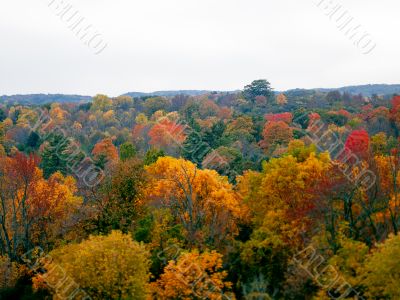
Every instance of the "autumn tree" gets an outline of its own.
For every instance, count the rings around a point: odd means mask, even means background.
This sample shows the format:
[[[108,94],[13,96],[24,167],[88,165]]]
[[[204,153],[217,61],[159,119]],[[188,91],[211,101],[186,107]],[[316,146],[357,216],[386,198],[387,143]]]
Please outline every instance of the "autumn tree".
[[[279,105],[283,105],[287,104],[288,100],[287,102],[287,96],[286,98],[285,94],[281,93],[282,94],[278,94],[276,97],[276,103]]]
[[[255,126],[253,121],[251,117],[247,116],[239,116],[231,121],[226,127],[224,134],[226,136],[233,140],[233,141],[240,140],[254,141]]]
[[[34,283],[38,286],[43,285],[43,276],[46,277],[46,282],[57,288],[52,293],[68,296],[74,291],[68,285],[72,282],[79,283],[80,288],[84,290],[92,299],[146,299],[148,291],[147,286],[150,277],[149,268],[148,252],[143,245],[133,241],[130,235],[125,235],[118,231],[113,231],[107,236],[93,236],[79,244],[71,244],[57,248],[49,254],[50,260],[45,257],[39,261],[48,272],[42,276],[38,275]],[[69,274],[67,280],[65,280],[65,274]],[[58,272],[61,268],[64,272]]]
[[[0,220],[1,226],[1,249],[3,253],[7,254],[9,258],[13,260],[17,258],[18,251],[21,247],[26,250],[29,250],[31,246],[30,225],[30,221],[28,217],[29,209],[29,193],[32,186],[38,179],[37,168],[39,160],[37,156],[31,155],[28,157],[18,152],[14,158],[3,157],[1,162],[0,191],[0,195],[1,207],[0,212],[1,216]]]
[[[367,131],[365,130],[353,130],[347,138],[345,144],[345,150],[349,152],[350,153],[357,155],[360,159],[366,159],[369,153],[369,135]]]
[[[284,112],[286,113],[268,114],[266,114],[265,117],[266,120],[270,122],[277,122],[282,121],[288,124],[289,126],[292,121],[293,117],[293,114],[289,112]]]
[[[198,169],[193,163],[181,159],[177,159],[169,157],[163,157],[158,159],[156,163],[146,168],[149,175],[153,180],[147,193],[152,203],[170,209],[178,222],[183,226],[185,235],[189,245],[203,245],[207,244],[217,246],[221,246],[230,238],[237,234],[237,230],[236,221],[242,216],[241,205],[235,193],[225,177],[219,176],[215,171]]]
[[[164,272],[159,279],[151,284],[151,288],[154,299],[211,299],[220,300],[232,296],[229,292],[232,284],[226,281],[227,272],[222,270],[222,255],[214,251],[200,254],[196,251],[181,254],[177,261],[171,260],[164,270]]]
[[[265,149],[269,153],[273,153],[278,146],[286,146],[293,137],[293,131],[288,124],[282,121],[276,122],[267,122],[264,127],[262,135],[263,135],[263,139],[260,143],[261,147]]]
[[[112,102],[112,101],[108,96],[100,94],[99,94],[94,97],[93,96],[93,100],[91,108],[92,111],[97,111],[97,110],[101,111],[105,111],[111,107],[113,103]]]
[[[185,130],[185,126],[169,120],[168,118],[164,118],[156,123],[149,132],[148,134],[150,138],[149,144],[154,147],[160,148],[172,153],[178,148],[182,145],[186,138]]]
[[[68,221],[73,215],[82,203],[82,198],[75,196],[76,190],[75,180],[71,177],[65,177],[60,173],[55,173],[48,179],[43,178],[42,172],[38,167],[38,158],[33,155],[28,157],[18,152],[15,157],[9,158],[3,158],[0,180],[0,215],[1,241],[0,245],[2,253],[6,253],[11,259],[16,259],[19,251],[23,250],[28,251],[35,245],[39,245],[44,249],[46,249],[55,242],[56,237],[59,237],[61,233],[68,230]]]
[[[398,299],[400,296],[399,283],[400,285],[400,276],[399,272],[400,268],[400,259],[399,255],[400,251],[400,235],[392,236],[383,243],[378,245],[378,246],[368,257],[365,264],[364,275],[364,280],[363,282],[367,288],[366,291],[366,295],[372,299]]]
[[[107,163],[113,164],[117,161],[119,157],[117,148],[114,145],[111,138],[105,138],[96,144],[93,149],[92,152],[94,159],[99,167],[104,168]]]

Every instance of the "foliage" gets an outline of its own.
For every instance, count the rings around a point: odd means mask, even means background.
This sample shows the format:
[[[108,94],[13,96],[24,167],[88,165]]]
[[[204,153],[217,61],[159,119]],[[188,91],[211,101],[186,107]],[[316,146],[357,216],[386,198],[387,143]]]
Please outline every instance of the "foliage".
[[[58,171],[65,175],[68,173],[68,166],[69,158],[68,149],[70,145],[70,140],[62,135],[60,134],[51,134],[45,147],[42,154],[42,159],[41,166],[43,170],[45,178],[48,178],[52,174]]]
[[[399,255],[400,251],[400,236],[392,236],[387,239],[385,243],[379,245],[367,259],[365,265],[365,278],[363,282],[366,285],[367,289],[366,295],[374,299],[396,299],[400,297],[400,292],[399,288],[400,280],[400,276],[399,272],[400,268],[400,259]]]
[[[137,151],[135,147],[132,143],[128,142],[126,142],[120,146],[120,159],[123,161],[125,161],[135,157]]]
[[[147,284],[150,276],[149,271],[149,254],[143,245],[133,241],[129,235],[125,235],[117,231],[113,231],[107,236],[92,236],[87,240],[79,244],[72,244],[60,247],[50,253],[51,261],[44,261],[44,266],[47,271],[52,270],[63,270],[64,272],[57,271],[46,274],[48,282],[56,283],[63,279],[66,274],[79,284],[82,289],[89,294],[92,299],[145,299],[148,291]],[[41,277],[37,277],[36,281],[36,285],[41,285]]]
[[[175,261],[171,260],[165,268],[164,272],[158,280],[152,284],[152,291],[154,299],[223,299],[223,293],[230,289],[231,283],[224,280],[227,275],[227,271],[222,271],[222,255],[214,251],[200,254],[196,251],[184,253]]]
[[[148,150],[145,155],[144,162],[145,165],[150,165],[154,163],[159,159],[157,158],[163,157],[165,156],[165,152],[162,150],[154,148],[152,148]]]
[[[183,226],[185,235],[189,245],[197,245],[201,246],[206,244],[216,246],[221,246],[230,238],[237,234],[237,229],[236,222],[241,216],[240,204],[238,199],[227,179],[218,175],[215,171],[198,169],[193,163],[180,159],[176,159],[169,157],[163,157],[158,159],[156,163],[147,167],[146,169],[153,180],[148,191],[148,196],[155,204],[170,209],[178,222]]]
[[[271,89],[270,84],[267,80],[261,79],[262,80],[257,80],[253,81],[250,85],[247,85],[244,89],[243,93],[246,99],[252,102],[255,102],[257,96],[263,96],[268,99],[272,97],[273,94]]]
[[[122,161],[117,164],[113,173],[103,184],[101,192],[102,192],[101,198],[95,203],[94,203],[98,211],[96,219],[91,222],[95,227],[97,232],[104,233],[117,229],[127,233],[144,212],[144,191],[147,181],[142,162],[136,159],[131,159],[126,161]]]

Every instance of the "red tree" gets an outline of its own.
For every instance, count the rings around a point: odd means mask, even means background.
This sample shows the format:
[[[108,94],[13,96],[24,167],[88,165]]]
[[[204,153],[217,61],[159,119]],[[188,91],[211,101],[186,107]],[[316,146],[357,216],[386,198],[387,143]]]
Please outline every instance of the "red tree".
[[[345,149],[347,153],[352,153],[356,155],[360,158],[364,159],[367,157],[369,150],[369,145],[370,141],[368,132],[365,130],[355,130],[350,133],[345,143]]]

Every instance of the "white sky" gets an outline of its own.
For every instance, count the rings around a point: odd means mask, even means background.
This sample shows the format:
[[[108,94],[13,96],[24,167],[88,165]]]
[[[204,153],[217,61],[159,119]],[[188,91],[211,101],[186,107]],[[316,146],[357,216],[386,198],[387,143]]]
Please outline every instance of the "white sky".
[[[236,90],[255,79],[267,78],[276,90],[295,88],[332,87],[372,83],[400,83],[400,61],[399,56],[400,0],[340,0],[343,5],[355,19],[373,38],[377,45],[372,53],[365,55],[344,35],[316,4],[319,0],[82,0],[66,0],[102,34],[108,45],[104,52],[97,56],[77,38],[47,5],[50,0],[0,0],[0,94],[33,93],[70,93],[90,95],[103,93],[114,96],[131,91],[147,91],[181,89]]]

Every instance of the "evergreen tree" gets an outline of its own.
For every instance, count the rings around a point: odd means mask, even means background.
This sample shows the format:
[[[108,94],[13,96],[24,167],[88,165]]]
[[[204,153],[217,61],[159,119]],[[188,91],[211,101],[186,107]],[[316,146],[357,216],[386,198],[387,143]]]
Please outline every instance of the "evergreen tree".
[[[35,132],[31,132],[28,138],[27,143],[26,143],[28,148],[32,150],[36,150],[39,147],[40,143],[40,139],[39,135]]]
[[[61,134],[51,134],[48,139],[48,143],[43,152],[42,157],[41,167],[43,170],[45,178],[47,178],[59,170],[63,175],[67,174],[67,164],[69,155],[68,153],[68,149],[70,145],[70,141]]]

